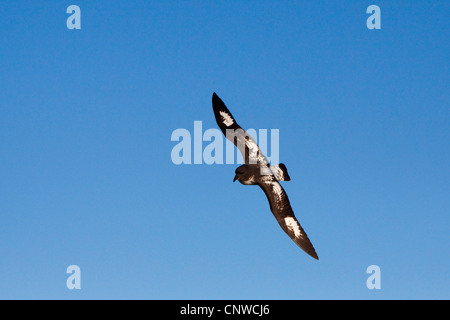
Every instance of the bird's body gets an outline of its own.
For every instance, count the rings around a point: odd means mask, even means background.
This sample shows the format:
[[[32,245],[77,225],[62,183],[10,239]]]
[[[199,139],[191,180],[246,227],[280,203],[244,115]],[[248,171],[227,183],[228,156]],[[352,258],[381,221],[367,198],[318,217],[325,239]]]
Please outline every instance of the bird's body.
[[[297,220],[291,207],[288,197],[279,181],[289,181],[290,179],[284,164],[280,164],[275,166],[271,166],[251,136],[250,136],[237,124],[232,115],[221,99],[214,92],[212,101],[214,113],[219,127],[227,138],[235,144],[242,154],[245,163],[236,169],[236,174],[233,181],[237,180],[244,185],[258,185],[265,193],[269,202],[271,211],[281,227],[296,244],[313,258],[318,259],[317,253],[303,229]]]

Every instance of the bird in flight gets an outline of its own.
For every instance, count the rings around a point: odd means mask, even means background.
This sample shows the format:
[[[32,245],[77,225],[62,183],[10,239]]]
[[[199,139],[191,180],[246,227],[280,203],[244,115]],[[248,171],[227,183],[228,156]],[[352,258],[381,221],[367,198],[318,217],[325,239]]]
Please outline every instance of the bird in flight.
[[[234,143],[241,153],[244,160],[244,164],[237,168],[233,182],[237,180],[244,185],[258,185],[264,192],[269,202],[271,211],[281,227],[284,231],[301,249],[314,258],[318,260],[318,256],[314,248],[307,235],[296,218],[292,209],[287,195],[278,181],[291,181],[284,164],[275,165],[271,166],[254,139],[239,126],[230,112],[221,99],[213,92],[212,103],[217,124],[227,139]]]

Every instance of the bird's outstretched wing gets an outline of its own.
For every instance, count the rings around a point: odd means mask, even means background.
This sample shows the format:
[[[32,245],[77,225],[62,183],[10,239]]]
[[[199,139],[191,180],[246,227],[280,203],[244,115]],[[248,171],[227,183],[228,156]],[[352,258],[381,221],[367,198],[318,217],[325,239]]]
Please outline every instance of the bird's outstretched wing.
[[[245,164],[254,164],[267,165],[268,161],[253,138],[237,124],[231,113],[220,98],[218,97],[216,93],[213,93],[212,100],[213,109],[217,124],[227,139],[234,143],[241,153]]]
[[[258,183],[266,195],[269,202],[271,211],[282,228],[295,243],[309,255],[318,260],[318,256],[314,248],[307,235],[296,218],[292,209],[287,195],[282,187],[276,179],[267,179],[267,181],[263,181]]]

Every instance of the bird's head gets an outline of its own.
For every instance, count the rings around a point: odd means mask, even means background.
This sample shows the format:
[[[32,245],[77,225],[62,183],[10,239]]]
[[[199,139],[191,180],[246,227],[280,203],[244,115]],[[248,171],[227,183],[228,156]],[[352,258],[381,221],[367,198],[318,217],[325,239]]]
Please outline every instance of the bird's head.
[[[248,181],[249,183],[250,174],[249,165],[245,164],[243,164],[235,170],[235,176],[233,180],[234,183],[237,180],[243,184],[249,184]]]

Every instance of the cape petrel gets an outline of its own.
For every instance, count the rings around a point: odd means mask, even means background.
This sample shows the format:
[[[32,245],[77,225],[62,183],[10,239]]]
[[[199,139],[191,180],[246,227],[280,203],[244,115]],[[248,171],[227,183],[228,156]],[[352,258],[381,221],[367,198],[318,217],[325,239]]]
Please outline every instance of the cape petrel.
[[[290,181],[286,166],[282,164],[271,166],[254,139],[239,126],[230,112],[221,99],[213,92],[212,103],[217,124],[227,139],[234,143],[240,151],[244,160],[244,164],[237,168],[233,182],[237,180],[244,185],[258,185],[264,192],[269,202],[271,211],[281,227],[285,232],[298,246],[315,259],[319,259],[315,250],[307,235],[296,218],[292,209],[287,195],[278,181]]]

